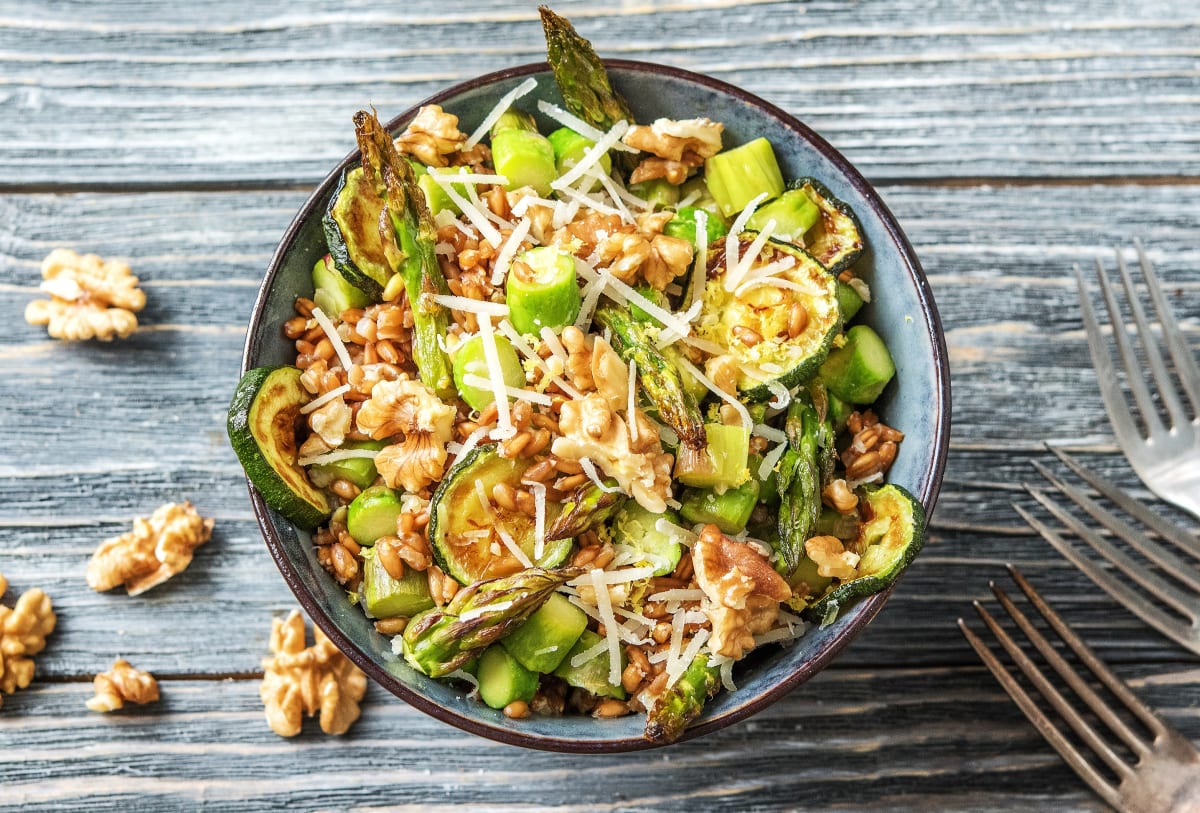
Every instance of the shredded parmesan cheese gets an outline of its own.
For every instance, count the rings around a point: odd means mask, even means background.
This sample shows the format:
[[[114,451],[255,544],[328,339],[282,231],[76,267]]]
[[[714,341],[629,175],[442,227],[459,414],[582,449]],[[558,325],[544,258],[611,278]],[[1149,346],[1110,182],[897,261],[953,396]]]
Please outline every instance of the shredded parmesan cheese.
[[[674,686],[698,654],[701,648],[708,639],[710,634],[708,629],[700,629],[692,639],[676,663],[675,671],[667,670],[668,677],[667,684],[668,689]]]
[[[350,459],[373,459],[378,455],[378,450],[364,449],[341,449],[310,457],[303,457],[296,460],[297,464],[301,466],[322,465]]]
[[[596,657],[608,647],[608,640],[603,640],[595,645],[579,653],[571,658],[571,664],[573,668],[578,668],[589,661]]]
[[[480,315],[503,316],[508,315],[509,310],[506,304],[480,300],[449,294],[438,294],[433,297],[434,301],[451,309]]]
[[[499,286],[506,276],[509,266],[529,231],[531,224],[530,219],[522,219],[511,233],[508,239],[497,256],[492,270],[491,282],[492,286]]]
[[[463,459],[474,449],[489,431],[487,427],[479,427],[470,433],[461,445],[453,461],[446,468]]]
[[[542,370],[549,380],[563,390],[566,394],[575,399],[583,399],[583,394],[561,377],[554,375],[543,359],[537,353],[513,327],[508,321],[504,320],[497,324],[498,330],[507,337],[518,351]]]
[[[350,386],[346,384],[333,389],[306,404],[299,409],[300,414],[309,414],[327,403],[339,397],[350,390]]]
[[[504,379],[490,316],[485,315],[479,320],[480,334],[491,386],[498,412],[497,421],[497,428],[502,434],[514,430],[511,420],[507,389]]]
[[[472,149],[489,131],[492,126],[509,108],[516,100],[534,90],[537,86],[537,81],[533,77],[529,77],[507,93],[502,96],[488,114],[471,134],[463,145],[463,149]]]
[[[495,612],[501,612],[511,607],[515,601],[512,600],[494,603],[496,604],[487,605],[470,608],[459,615],[458,619],[460,622],[474,619],[488,613]]]
[[[594,568],[588,573],[595,591],[598,611],[605,626],[606,638],[610,664],[609,677],[609,682],[614,685],[620,685],[621,679],[621,673],[620,644],[618,634],[618,624],[612,609],[611,599],[604,578],[604,571],[599,568]]]
[[[543,100],[539,100],[536,107],[545,115],[590,140],[598,141],[605,136],[603,132],[565,110]],[[619,141],[612,145],[614,149],[629,152],[637,152],[636,149]]]
[[[673,588],[652,595],[647,598],[647,601],[656,602],[681,601],[701,601],[704,597],[703,590],[697,589]]]
[[[495,529],[505,547],[521,564],[525,568],[529,568],[533,567],[533,562],[517,544],[511,535],[503,528],[496,524]]]
[[[780,443],[765,456],[759,467],[758,476],[760,480],[766,480],[779,462],[781,458],[788,446],[786,440]]]
[[[631,358],[628,367],[628,391],[627,416],[631,441],[633,443],[637,443],[639,439],[639,435],[638,422],[636,414],[636,389],[637,367],[636,362]]]
[[[689,335],[691,328],[690,324],[676,315],[662,308],[655,303],[612,275],[609,270],[603,269],[599,273],[606,282],[609,288],[621,296],[612,297],[622,304],[634,304],[663,325],[676,333],[681,337]]]
[[[619,487],[605,485],[599,476],[596,468],[590,459],[585,457],[579,460],[581,466],[584,472],[593,483],[602,491],[606,493],[622,493]]]
[[[699,302],[702,302],[707,273],[707,252],[708,246],[707,213],[702,210],[698,210],[695,215],[696,253],[692,273],[689,305]]]
[[[683,611],[679,610],[673,614],[671,623],[672,629],[667,652],[666,669],[669,675],[675,673],[678,668],[678,664],[682,651],[682,641],[684,629]]]
[[[769,441],[779,443],[787,440],[786,434],[782,431],[763,424],[755,424],[751,430],[752,435],[765,438]]]
[[[734,291],[748,272],[773,232],[777,222],[771,218],[754,239],[745,254],[738,259],[736,265],[728,265],[724,284],[725,290]]]
[[[688,360],[681,356],[674,360],[685,370],[693,375],[696,379],[702,383],[712,392],[731,405],[738,413],[744,428],[750,430],[753,426],[753,421],[746,407],[735,397],[716,386],[707,376]]]
[[[494,248],[499,246],[502,241],[502,235],[488,218],[487,214],[472,202],[458,193],[453,187],[456,176],[452,174],[430,173],[430,177],[437,183],[481,234]],[[474,187],[468,187],[472,192]]]
[[[482,480],[475,480],[475,487],[476,495],[484,512],[491,519],[495,519],[495,512]],[[490,537],[490,532],[486,534]]]
[[[727,276],[740,265],[739,251],[740,247],[739,237],[757,206],[768,196],[764,191],[751,200],[735,220],[726,238],[726,270]]]
[[[535,537],[534,558],[540,560],[544,552],[547,499],[547,489],[543,483],[535,482],[530,482],[528,486],[535,499]]]
[[[549,406],[553,403],[550,396],[531,390],[504,385],[504,390],[508,396],[519,400],[523,400],[544,406]],[[493,389],[493,382],[491,378],[486,378],[467,372],[463,377],[463,383],[468,386],[486,390]]]
[[[349,353],[331,320],[327,317],[319,307],[314,307],[312,313],[313,317],[329,339],[344,369],[349,371],[353,365]]]
[[[768,390],[772,393],[773,397],[768,402],[768,406],[777,409],[782,409],[787,407],[791,399],[791,394],[787,388],[781,383],[777,381],[771,381],[766,384]]]
[[[603,155],[617,143],[629,128],[629,122],[625,120],[620,120],[611,129],[600,138],[595,140],[595,144],[585,152],[584,156],[566,173],[550,184],[555,190],[562,190],[570,186],[585,174],[592,165],[598,163]]]

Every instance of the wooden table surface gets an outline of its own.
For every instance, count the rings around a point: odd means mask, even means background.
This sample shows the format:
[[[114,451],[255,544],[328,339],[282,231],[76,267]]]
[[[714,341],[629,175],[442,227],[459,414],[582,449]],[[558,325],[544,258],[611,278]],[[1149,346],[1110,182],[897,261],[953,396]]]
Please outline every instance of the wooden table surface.
[[[263,547],[223,425],[252,301],[276,241],[317,180],[352,146],[351,112],[370,103],[388,117],[444,86],[476,74],[543,58],[534,4],[507,0],[365,2],[0,0],[0,414],[0,567],[15,593],[39,585],[52,596],[59,620],[30,689],[5,698],[0,715],[0,809],[334,809],[585,810],[589,811],[830,809],[1103,810],[977,663],[953,623],[1013,560],[1138,691],[1193,738],[1200,737],[1200,664],[1108,599],[1024,526],[1011,509],[1046,439],[1068,444],[1119,482],[1147,496],[1116,451],[1088,357],[1069,268],[1144,238],[1194,347],[1200,342],[1200,13],[1190,2],[900,0],[798,4],[744,0],[556,4],[605,55],[666,62],[734,82],[790,110],[835,144],[876,184],[914,243],[937,297],[951,354],[954,426],[949,465],[926,548],[882,614],[830,669],[751,721],[668,750],[593,758],[528,752],[478,738],[432,720],[372,685],[351,734],[330,739],[309,722],[302,736],[284,741],[267,729],[257,690],[272,617],[297,606]],[[67,346],[22,322],[42,257],[57,246],[128,258],[149,296],[137,335],[122,343]],[[139,598],[91,592],[82,576],[93,546],[164,502],[188,499],[217,521],[213,538],[183,575]],[[120,654],[160,677],[163,702],[107,716],[85,710],[92,676]]]

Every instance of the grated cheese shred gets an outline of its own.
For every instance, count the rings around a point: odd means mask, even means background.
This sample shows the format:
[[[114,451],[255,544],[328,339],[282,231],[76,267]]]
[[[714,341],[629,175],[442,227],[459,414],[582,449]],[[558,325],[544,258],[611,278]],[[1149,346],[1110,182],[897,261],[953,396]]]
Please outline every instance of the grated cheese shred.
[[[618,624],[612,609],[611,598],[604,580],[604,571],[599,568],[592,568],[589,573],[590,579],[595,591],[598,611],[605,626],[606,640],[610,663],[609,674],[609,682],[614,685],[620,685],[621,679],[621,672],[620,643],[618,635]]]
[[[472,149],[489,131],[492,126],[511,106],[518,99],[532,91],[537,87],[537,81],[533,77],[529,77],[501,97],[496,104],[467,139],[463,146],[464,149]]]
[[[346,384],[333,389],[314,399],[299,409],[300,414],[308,414],[318,409],[333,400],[339,397],[350,390],[350,386]]]
[[[329,339],[344,369],[349,371],[353,365],[349,353],[331,320],[319,307],[313,307],[312,315]]]
[[[491,282],[492,286],[499,286],[506,276],[510,265],[531,227],[531,221],[527,218],[522,218],[512,232],[497,256],[492,270]]]

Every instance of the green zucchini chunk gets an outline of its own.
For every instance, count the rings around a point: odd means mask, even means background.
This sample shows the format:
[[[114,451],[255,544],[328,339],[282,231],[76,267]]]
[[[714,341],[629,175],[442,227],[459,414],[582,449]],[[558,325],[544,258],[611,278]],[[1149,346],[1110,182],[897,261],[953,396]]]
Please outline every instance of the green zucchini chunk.
[[[373,618],[409,617],[433,607],[434,603],[430,592],[426,573],[406,568],[402,579],[394,579],[379,560],[375,547],[363,548],[363,600],[367,611]]]
[[[296,432],[303,419],[299,410],[312,398],[300,383],[301,370],[288,366],[254,368],[247,372],[238,383],[228,412],[227,429],[231,444],[250,481],[269,506],[300,527],[310,530],[327,520],[332,511],[327,495],[311,482],[305,470],[297,464],[298,444]]]
[[[673,537],[663,533],[656,528],[657,520],[662,518],[675,525],[679,524],[681,518],[670,508],[660,515],[650,512],[635,501],[629,500],[615,516],[612,527],[612,538],[615,545],[628,547],[639,552],[644,562],[655,567],[653,576],[665,576],[671,574],[678,565],[682,555],[682,546]]]
[[[518,700],[527,702],[532,700],[537,690],[539,679],[537,673],[526,668],[500,645],[492,645],[480,655],[476,675],[479,685],[480,698],[490,707],[498,710]]]
[[[573,665],[572,660],[598,645],[603,639],[596,633],[585,629],[576,643],[554,672],[554,675],[564,680],[568,685],[582,689],[598,697],[606,697],[625,700],[627,696],[622,686],[609,683],[610,659],[607,651],[601,651],[577,666]],[[627,664],[627,657],[623,648],[620,654],[622,671]]]
[[[854,404],[870,404],[877,400],[896,373],[894,361],[885,343],[869,325],[856,325],[847,330],[845,344],[831,352],[820,368],[820,376],[831,394],[846,402]]]
[[[389,487],[381,484],[367,488],[355,497],[348,507],[347,518],[347,530],[359,545],[372,546],[379,538],[397,534],[397,523],[403,509],[399,495]]]
[[[352,308],[362,308],[372,303],[366,293],[353,285],[337,270],[330,255],[326,255],[317,261],[312,272],[314,290],[313,301],[325,313],[332,318],[336,318],[346,310]]]
[[[561,664],[587,627],[588,616],[561,594],[554,593],[519,626],[499,641],[509,654],[529,670],[539,673],[551,673]]]
[[[387,255],[399,252],[390,233],[386,243],[380,233],[380,216],[384,204],[365,177],[361,166],[345,170],[334,192],[322,221],[327,245],[335,267],[345,279],[376,302],[381,300],[384,288],[393,274]]]
[[[821,211],[820,217],[814,226],[808,230],[804,237],[804,247],[834,275],[840,274],[857,260],[865,247],[860,222],[850,206],[833,196],[823,184],[812,178],[801,178],[791,184],[792,188],[801,190]]]
[[[727,291],[724,283],[727,272],[724,250],[715,252],[710,262],[697,331],[699,337],[727,348],[743,371],[738,383],[742,401],[751,403],[769,400],[775,385],[791,388],[811,380],[829,353],[842,322],[837,295],[836,278],[807,251],[789,243],[768,240],[755,260],[747,276],[769,264],[793,259],[796,264],[772,276],[780,285],[741,282],[734,291]],[[792,305],[798,305],[806,312],[803,327],[793,338],[789,332]],[[746,231],[739,236],[740,254],[748,250],[758,233]],[[747,367],[765,374],[768,380],[746,374]]]
[[[521,563],[508,549],[503,534],[537,566],[548,568],[561,564],[568,556],[574,540],[569,538],[545,542],[542,557],[535,558],[535,519],[517,510],[509,510],[493,501],[492,494],[494,486],[503,483],[515,489],[521,488],[521,478],[531,464],[528,460],[512,460],[502,457],[493,443],[477,448],[448,472],[431,499],[429,537],[435,559],[442,570],[464,585],[513,573],[522,569]],[[546,505],[545,527],[550,528],[562,507],[549,501]],[[485,506],[480,497],[481,489],[490,503]]]
[[[856,540],[846,548],[856,551],[860,557],[854,578],[829,586],[822,595],[805,608],[804,617],[825,625],[834,621],[840,611],[854,599],[880,592],[892,584],[918,553],[923,544],[926,518],[922,505],[914,496],[898,485],[886,484],[879,486],[864,486],[859,493],[861,522]]]

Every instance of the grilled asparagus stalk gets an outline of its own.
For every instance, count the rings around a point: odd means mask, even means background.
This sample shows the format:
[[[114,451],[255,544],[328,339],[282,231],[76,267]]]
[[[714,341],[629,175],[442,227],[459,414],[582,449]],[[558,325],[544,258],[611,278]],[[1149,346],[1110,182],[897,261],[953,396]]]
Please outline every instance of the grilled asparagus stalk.
[[[421,380],[441,398],[451,398],[455,394],[450,360],[438,341],[448,333],[448,315],[445,308],[432,299],[436,294],[449,294],[449,289],[435,255],[436,230],[427,204],[411,166],[396,150],[391,136],[372,113],[360,110],[354,117],[357,140],[361,151],[364,174],[374,186],[379,197],[385,201],[384,216],[380,220],[380,229],[393,229],[400,252],[397,257],[388,257],[394,270],[403,282],[413,315],[412,353]]]
[[[635,362],[645,392],[657,409],[662,420],[675,431],[684,447],[694,452],[702,452],[708,444],[702,416],[694,398],[684,385],[678,368],[659,351],[627,308],[611,303],[605,303],[595,310],[594,321],[611,329],[613,346],[623,360]]]
[[[510,576],[476,583],[460,591],[446,607],[431,609],[412,617],[402,636],[405,659],[415,668],[431,677],[442,677],[454,671],[516,627],[543,604],[556,589],[583,571],[572,568],[553,570],[530,568]]]
[[[544,6],[539,7],[547,45],[547,57],[567,109],[573,114],[602,131],[606,131],[619,121],[624,120],[634,123],[634,118],[625,100],[611,86],[607,71],[588,40],[579,35],[569,21]],[[619,153],[616,158],[626,173],[632,171],[635,162],[633,153]]]
[[[623,493],[605,491],[593,483],[587,483],[576,490],[572,496],[564,503],[562,512],[545,532],[545,541],[550,542],[578,536],[589,529],[605,522],[619,510],[627,498]],[[604,485],[612,486],[616,485],[616,481],[609,478]]]
[[[779,561],[786,576],[794,572],[804,555],[804,543],[810,535],[821,509],[819,439],[822,433],[822,423],[808,393],[802,390],[792,399],[785,425],[789,446],[782,459],[779,468],[779,485],[781,500],[778,518],[779,544]]]
[[[656,701],[649,713],[644,735],[650,741],[662,744],[674,742],[691,722],[699,716],[705,703],[716,691],[720,684],[718,667],[708,665],[710,654],[701,651],[673,687],[662,694]]]

